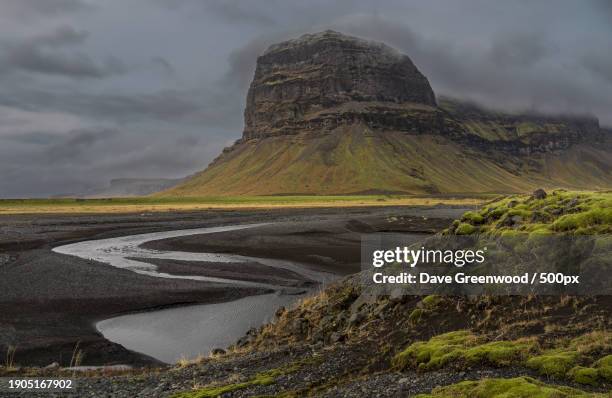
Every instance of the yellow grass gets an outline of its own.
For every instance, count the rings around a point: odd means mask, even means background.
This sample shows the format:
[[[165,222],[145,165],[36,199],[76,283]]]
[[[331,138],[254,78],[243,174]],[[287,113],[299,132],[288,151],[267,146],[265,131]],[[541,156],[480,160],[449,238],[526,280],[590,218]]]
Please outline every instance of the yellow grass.
[[[458,197],[439,197],[393,196],[371,195],[373,196],[307,196],[233,197],[187,198],[128,198],[106,199],[76,200],[72,199],[18,200],[0,200],[0,215],[25,214],[77,214],[176,212],[216,210],[251,210],[262,209],[346,207],[373,206],[431,206],[439,204],[450,205],[480,205],[492,196]]]

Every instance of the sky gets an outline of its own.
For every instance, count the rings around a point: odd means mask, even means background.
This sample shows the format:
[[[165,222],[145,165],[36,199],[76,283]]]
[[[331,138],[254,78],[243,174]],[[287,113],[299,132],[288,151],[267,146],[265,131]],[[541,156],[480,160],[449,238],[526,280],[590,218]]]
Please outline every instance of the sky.
[[[603,125],[612,126],[612,0],[525,0],[427,0],[327,1],[313,0],[0,0],[0,197],[38,197],[81,193],[115,178],[178,178],[200,171],[226,147],[241,136],[245,98],[258,56],[272,43],[327,29],[387,43],[408,55],[429,80],[436,94],[476,101],[488,107],[518,111],[596,115]]]

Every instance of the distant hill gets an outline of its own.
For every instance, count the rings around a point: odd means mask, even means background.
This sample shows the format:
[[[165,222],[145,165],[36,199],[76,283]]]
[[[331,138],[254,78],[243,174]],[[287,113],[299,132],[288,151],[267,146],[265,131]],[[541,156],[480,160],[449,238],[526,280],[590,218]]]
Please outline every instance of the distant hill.
[[[135,196],[144,196],[168,189],[180,183],[182,179],[145,178],[123,178],[121,179],[115,179],[111,180],[108,186],[92,189],[86,192],[76,195],[69,195],[78,197],[93,198],[128,197]]]
[[[527,191],[537,187],[555,187],[600,189],[612,187],[612,133],[601,129],[596,118],[504,113],[449,99],[436,99],[427,79],[406,56],[383,44],[370,42],[331,31],[325,31],[274,45],[258,58],[255,75],[248,92],[243,138],[224,150],[207,168],[161,194],[184,196],[223,195],[402,193],[428,194],[443,193],[510,192]]]

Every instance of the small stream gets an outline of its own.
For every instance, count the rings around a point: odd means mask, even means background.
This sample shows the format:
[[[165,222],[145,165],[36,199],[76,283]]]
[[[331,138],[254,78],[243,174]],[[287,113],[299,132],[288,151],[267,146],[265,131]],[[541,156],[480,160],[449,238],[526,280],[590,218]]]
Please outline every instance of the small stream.
[[[268,266],[290,270],[320,284],[329,283],[337,277],[332,274],[313,270],[301,264],[294,262],[226,254],[150,250],[139,247],[146,242],[184,236],[206,234],[250,228],[268,224],[252,224],[167,231],[80,242],[56,247],[54,252],[100,262],[148,276],[166,278],[187,279],[245,287],[272,288],[276,293],[247,297],[222,303],[195,305],[119,316],[98,322],[95,327],[108,339],[134,351],[140,352],[165,362],[172,363],[183,358],[194,358],[201,354],[206,355],[214,348],[224,348],[233,343],[250,329],[271,320],[278,307],[290,305],[303,296],[304,288],[294,288],[250,281],[201,276],[177,275],[157,272],[157,266],[133,258],[167,259],[203,262],[230,263],[239,267],[241,262],[256,262]]]

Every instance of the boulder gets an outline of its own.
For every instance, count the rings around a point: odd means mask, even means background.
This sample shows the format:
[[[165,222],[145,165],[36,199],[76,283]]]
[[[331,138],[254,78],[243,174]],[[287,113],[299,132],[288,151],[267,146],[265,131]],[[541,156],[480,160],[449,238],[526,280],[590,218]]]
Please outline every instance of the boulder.
[[[535,190],[532,195],[532,198],[537,200],[546,198],[547,196],[547,194],[542,188]]]
[[[226,354],[226,351],[224,349],[218,348],[214,348],[211,350],[211,354],[214,356],[222,355]]]

